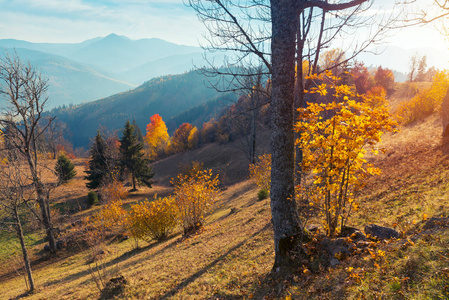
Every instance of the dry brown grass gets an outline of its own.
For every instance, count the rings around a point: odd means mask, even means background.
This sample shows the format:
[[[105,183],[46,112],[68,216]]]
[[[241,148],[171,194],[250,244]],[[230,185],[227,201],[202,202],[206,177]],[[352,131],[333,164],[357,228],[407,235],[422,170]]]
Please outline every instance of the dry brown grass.
[[[242,297],[257,293],[258,280],[262,281],[265,275],[269,272],[273,258],[272,238],[268,200],[256,201],[255,191],[251,183],[245,182],[236,185],[223,192],[220,201],[216,203],[214,211],[206,219],[206,225],[202,233],[186,238],[182,238],[179,231],[164,242],[149,244],[138,250],[133,250],[134,245],[130,240],[108,246],[108,256],[101,261],[111,269],[119,268],[122,275],[130,281],[126,292],[127,298],[138,299],[153,298],[164,299],[201,299],[211,297],[223,298],[228,297]],[[55,298],[60,299],[85,299],[98,297],[99,293],[94,284],[87,264],[89,254],[85,251],[35,270],[37,286],[41,287],[36,294],[29,296],[29,299]],[[11,280],[0,282],[0,290],[5,290],[4,297],[11,298],[21,294],[24,290],[23,278],[17,277]]]
[[[180,227],[167,241],[151,244],[139,243],[142,248],[136,250],[134,242],[130,240],[101,246],[106,250],[100,262],[108,270],[114,270],[118,267],[129,282],[126,293],[127,297],[135,299],[148,298],[175,298],[183,299],[211,297],[227,298],[248,296],[257,293],[258,283],[269,272],[273,258],[271,219],[269,205],[269,200],[257,201],[255,187],[250,183],[245,181],[226,188],[206,219],[204,230],[200,233],[186,238],[182,238]],[[38,288],[37,293],[30,295],[28,299],[83,299],[98,298],[99,294],[92,279],[88,262],[92,263],[90,251],[82,249],[72,249],[73,252],[43,261],[34,266],[35,281]],[[155,193],[162,197],[172,192],[172,187],[167,184],[169,179],[176,175],[182,162],[186,162],[190,159],[205,161],[205,166],[220,170],[222,178],[228,174],[236,174],[225,179],[228,183],[244,180],[247,175],[247,163],[243,152],[234,146],[207,145],[204,149],[199,149],[193,153],[184,153],[168,158],[159,172],[155,166],[158,181],[167,185],[156,184],[152,189],[142,187],[124,199],[125,208],[132,203],[146,198],[151,199]],[[62,226],[69,224],[98,210],[96,206],[86,209],[86,197],[88,192],[83,179],[86,160],[76,159],[74,163],[76,167],[77,175],[74,180],[56,189],[54,193],[54,203],[68,218]],[[0,290],[5,292],[1,297],[12,298],[24,292],[25,286],[22,278],[8,276],[0,280]],[[41,244],[31,250],[36,260],[44,255]]]
[[[357,214],[356,219],[359,225],[374,222],[379,222],[387,226],[392,226],[396,224],[399,230],[406,231],[414,221],[420,221],[425,213],[428,216],[447,214],[449,206],[449,198],[446,194],[449,188],[447,181],[449,173],[448,146],[442,144],[442,121],[440,116],[434,115],[424,122],[402,128],[400,132],[393,134],[388,134],[384,139],[383,143],[386,153],[377,157],[372,156],[368,158],[374,162],[374,164],[382,169],[382,175],[371,178],[367,186],[362,192],[363,205],[366,209]],[[376,210],[376,214],[371,213]]]

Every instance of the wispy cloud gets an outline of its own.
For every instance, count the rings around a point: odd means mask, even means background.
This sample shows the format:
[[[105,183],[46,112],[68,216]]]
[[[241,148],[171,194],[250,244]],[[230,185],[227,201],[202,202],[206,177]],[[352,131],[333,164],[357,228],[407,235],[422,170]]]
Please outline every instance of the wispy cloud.
[[[70,13],[74,13],[90,11],[95,9],[95,7],[84,2],[80,0],[67,0],[63,1],[57,0],[16,0],[17,4],[23,7],[29,7],[35,10],[43,12],[55,12]]]
[[[104,36],[112,32],[130,37],[134,39],[142,38],[157,37],[178,43],[196,45],[203,29],[192,10],[184,6],[183,0],[44,0],[0,0],[1,5],[0,16],[0,38],[11,38],[22,39],[37,42],[77,42],[98,36]]]

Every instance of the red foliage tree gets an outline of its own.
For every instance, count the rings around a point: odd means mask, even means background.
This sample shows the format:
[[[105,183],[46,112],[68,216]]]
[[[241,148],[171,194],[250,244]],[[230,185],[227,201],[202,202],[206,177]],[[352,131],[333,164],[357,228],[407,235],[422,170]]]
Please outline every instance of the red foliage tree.
[[[351,70],[351,74],[353,77],[353,81],[356,88],[358,94],[365,94],[373,85],[373,79],[367,68],[364,64],[363,62],[355,62],[354,66]]]
[[[375,73],[374,77],[375,85],[383,87],[387,92],[387,93],[391,93],[394,89],[394,85],[395,81],[393,72],[389,69],[379,66]]]

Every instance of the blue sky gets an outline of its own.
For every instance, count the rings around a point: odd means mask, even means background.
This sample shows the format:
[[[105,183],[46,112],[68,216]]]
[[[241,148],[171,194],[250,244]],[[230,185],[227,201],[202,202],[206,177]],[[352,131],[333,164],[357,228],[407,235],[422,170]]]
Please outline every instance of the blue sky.
[[[9,38],[19,39],[34,42],[80,42],[87,39],[114,33],[134,39],[156,37],[180,44],[197,45],[197,40],[201,38],[201,32],[204,31],[202,24],[198,22],[194,12],[183,4],[182,0],[42,0],[0,0],[0,39]]]
[[[11,38],[25,40],[32,42],[80,42],[88,39],[113,33],[126,36],[132,39],[149,38],[155,37],[179,44],[183,44],[197,46],[205,29],[197,19],[193,10],[185,6],[182,0],[0,0],[0,39]],[[448,44],[432,25],[425,27],[415,27],[406,29],[396,33],[389,39],[390,43],[406,48],[416,48],[426,46],[438,48],[449,48]],[[374,0],[374,6],[386,10],[393,0]],[[421,3],[433,0],[420,0]],[[376,7],[372,11],[376,12]]]

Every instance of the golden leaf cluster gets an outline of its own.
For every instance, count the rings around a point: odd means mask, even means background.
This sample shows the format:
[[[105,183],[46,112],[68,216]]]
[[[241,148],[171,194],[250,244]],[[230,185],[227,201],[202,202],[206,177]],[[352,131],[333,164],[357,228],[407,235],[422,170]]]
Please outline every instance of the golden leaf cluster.
[[[386,131],[393,131],[396,124],[390,117],[387,108],[383,105],[374,105],[369,101],[358,102],[350,99],[355,96],[347,85],[335,85],[329,87],[334,91],[333,97],[334,101],[327,104],[309,103],[307,108],[298,109],[299,119],[294,128],[300,136],[295,143],[303,150],[303,158],[302,167],[303,173],[308,174],[308,182],[313,188],[297,190],[309,192],[308,198],[311,204],[319,207],[324,217],[324,224],[328,234],[332,236],[343,227],[351,211],[358,209],[354,194],[365,184],[365,180],[368,175],[380,174],[380,170],[368,163],[364,157],[368,146],[376,155],[378,151],[374,146],[381,141],[382,134]]]
[[[129,231],[134,238],[148,241],[152,239],[158,240],[162,240],[168,237],[168,236],[176,226],[178,222],[178,210],[173,197],[158,198],[156,195],[153,201],[143,201],[137,204],[131,206],[131,209],[128,214],[126,219],[127,221],[127,227]]]
[[[122,204],[123,206],[122,201],[119,199],[104,205],[101,209],[100,212],[100,216],[99,216],[103,223],[105,227],[109,229],[114,227],[115,226],[123,226],[125,221],[126,211],[123,209]]]
[[[250,164],[249,168],[250,178],[260,189],[265,191],[270,192],[271,178],[271,154],[265,154],[258,157],[258,161],[254,164]]]
[[[176,205],[177,205],[184,230],[185,233],[202,227],[204,220],[204,216],[208,208],[217,198],[219,189],[218,187],[219,183],[218,175],[214,176],[211,169],[207,170],[200,170],[192,174],[179,174],[176,180],[171,180],[175,185],[175,190],[174,192]]]
[[[150,160],[156,160],[165,157],[166,155],[178,153],[183,151],[195,148],[198,146],[200,135],[198,128],[188,123],[182,123],[174,133],[172,137],[169,136],[167,127],[161,116],[156,114],[150,118],[150,122],[146,128],[146,134],[145,138],[147,155]]]

